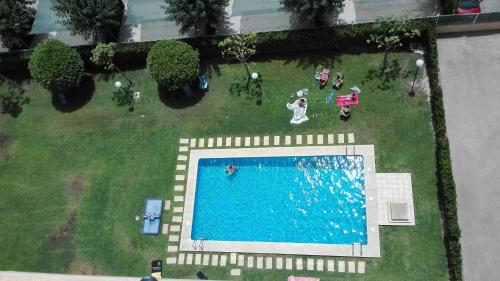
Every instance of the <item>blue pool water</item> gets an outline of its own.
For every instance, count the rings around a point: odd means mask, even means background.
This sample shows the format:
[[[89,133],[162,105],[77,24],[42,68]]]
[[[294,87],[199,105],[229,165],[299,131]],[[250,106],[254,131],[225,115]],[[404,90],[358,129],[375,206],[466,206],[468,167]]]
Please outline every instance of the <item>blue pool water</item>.
[[[347,244],[358,243],[367,244],[363,156],[327,156],[301,157],[268,157],[199,159],[193,222],[191,238],[222,241],[290,242],[296,243]],[[238,167],[235,173],[231,175],[226,174],[225,170],[228,165],[234,165]]]

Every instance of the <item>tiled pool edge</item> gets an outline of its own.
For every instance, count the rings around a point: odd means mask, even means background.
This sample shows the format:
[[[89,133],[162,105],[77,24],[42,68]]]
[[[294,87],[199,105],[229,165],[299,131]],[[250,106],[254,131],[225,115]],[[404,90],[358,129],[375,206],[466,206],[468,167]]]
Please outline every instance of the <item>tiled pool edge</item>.
[[[335,245],[296,243],[245,242],[209,241],[203,241],[203,251],[212,252],[235,252],[269,254],[313,255],[317,256],[380,257],[380,251],[376,181],[375,174],[375,162],[373,145],[319,145],[315,146],[261,147],[199,149],[192,150],[188,158],[189,162],[183,218],[180,245],[180,251],[201,251],[193,248],[194,241],[190,239],[193,211],[198,159],[203,158],[241,157],[278,156],[303,156],[326,155],[345,155],[349,152],[364,156],[367,221],[368,243],[356,251],[353,245]],[[260,145],[260,141],[255,141],[255,145]]]

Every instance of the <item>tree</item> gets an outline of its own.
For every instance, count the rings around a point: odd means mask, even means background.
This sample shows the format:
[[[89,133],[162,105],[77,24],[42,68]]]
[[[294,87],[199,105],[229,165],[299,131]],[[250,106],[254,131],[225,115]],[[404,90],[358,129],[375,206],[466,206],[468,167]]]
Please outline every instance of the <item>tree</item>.
[[[31,29],[34,18],[33,14],[34,10],[29,6],[33,4],[34,0],[2,0],[0,3],[0,37],[6,47],[10,49],[25,48],[30,47],[23,39],[27,36]]]
[[[280,0],[280,2],[284,7],[288,11],[297,15],[303,20],[309,22],[313,22],[317,26],[321,26],[325,24],[325,18],[328,16],[337,16],[343,11],[344,5],[344,0]]]
[[[45,41],[37,46],[31,55],[28,66],[32,77],[45,88],[54,92],[64,92],[79,85],[84,72],[84,63],[78,53],[67,45],[55,39],[51,39]]]
[[[102,66],[106,70],[114,70],[119,72],[129,83],[129,87],[134,84],[132,80],[112,62],[116,51],[117,44],[112,42],[110,43],[99,43],[92,51],[92,55],[90,59],[94,64],[98,66]]]
[[[408,17],[408,13],[405,13],[398,17],[378,17],[375,24],[373,25],[374,33],[370,34],[370,38],[367,39],[367,43],[376,45],[378,49],[383,49],[384,53],[384,57],[380,66],[384,71],[388,66],[388,54],[389,50],[402,46],[402,40],[406,38],[412,38],[416,36],[420,36],[420,29],[412,28],[411,23]]]
[[[229,0],[164,0],[167,6],[162,6],[169,19],[175,21],[177,25],[181,25],[180,33],[185,33],[192,28],[199,29],[204,26],[205,28],[205,33],[211,35],[215,34],[216,28],[215,26],[225,14],[225,8],[229,5]]]
[[[194,49],[186,43],[172,40],[158,41],[151,49],[147,58],[147,68],[153,79],[171,91],[176,90],[195,79],[199,73],[199,65],[200,61],[198,51]]]
[[[238,34],[228,37],[219,43],[219,47],[221,50],[223,57],[236,59],[242,63],[245,67],[247,74],[249,82],[251,77],[249,67],[247,61],[256,51],[256,46],[257,38],[255,33],[248,33],[246,34]]]
[[[52,8],[56,13],[59,18],[59,22],[68,28],[74,34],[80,35],[86,40],[91,39],[95,42],[104,42],[111,38],[116,38],[115,33],[120,27],[124,9],[123,4],[121,0],[52,0]]]

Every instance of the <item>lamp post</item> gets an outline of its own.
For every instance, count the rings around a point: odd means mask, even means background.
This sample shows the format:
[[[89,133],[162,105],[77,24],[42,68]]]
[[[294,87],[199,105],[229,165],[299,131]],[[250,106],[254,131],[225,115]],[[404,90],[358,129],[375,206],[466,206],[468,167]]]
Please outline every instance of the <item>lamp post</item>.
[[[257,103],[259,106],[262,102],[262,93],[263,95],[262,89],[260,83],[260,78],[258,73],[255,72],[251,74],[251,76],[252,80],[256,83],[258,90],[257,95],[258,101],[257,99]]]
[[[417,75],[419,70],[424,64],[424,60],[420,59],[419,58],[416,62],[416,69],[414,77],[412,84],[412,88],[410,93],[413,95],[414,95],[414,86],[416,78]]]

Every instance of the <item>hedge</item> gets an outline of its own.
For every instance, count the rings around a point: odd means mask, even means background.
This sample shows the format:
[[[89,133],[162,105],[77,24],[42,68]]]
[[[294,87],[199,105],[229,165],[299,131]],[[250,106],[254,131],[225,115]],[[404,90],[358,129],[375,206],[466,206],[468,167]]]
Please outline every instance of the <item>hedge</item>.
[[[432,20],[421,19],[419,20],[412,20],[413,28],[419,28],[422,34],[421,39],[423,44],[427,46],[428,50],[425,55],[431,93],[432,122],[435,134],[436,152],[436,162],[438,182],[439,203],[443,219],[445,242],[450,277],[451,281],[462,281],[462,263],[460,239],[461,233],[458,222],[457,213],[456,191],[452,171],[449,144],[446,132],[445,116],[442,90],[439,83],[439,72],[435,25]],[[316,29],[272,32],[258,33],[257,55],[277,54],[286,52],[309,51],[347,51],[351,52],[377,50],[365,42],[371,32],[375,32],[372,24],[358,24],[360,25],[328,27]],[[150,48],[156,42],[143,42],[139,43],[120,44],[117,53],[117,61],[124,63],[129,59],[134,60],[140,59],[144,61]],[[209,38],[192,38],[183,40],[199,50],[201,57],[217,57],[221,55],[217,47],[218,43],[226,37],[211,37]]]
[[[428,49],[426,56],[428,74],[431,92],[431,104],[433,125],[435,134],[438,186],[439,201],[443,218],[444,225],[445,243],[446,247],[450,280],[455,281],[462,281],[462,265],[461,246],[460,241],[461,233],[458,221],[456,193],[456,188],[452,172],[452,163],[450,155],[449,141],[447,137],[444,106],[442,89],[439,82],[439,71],[436,35],[435,25],[428,20],[422,22],[425,27],[424,32],[424,37],[427,41]]]

